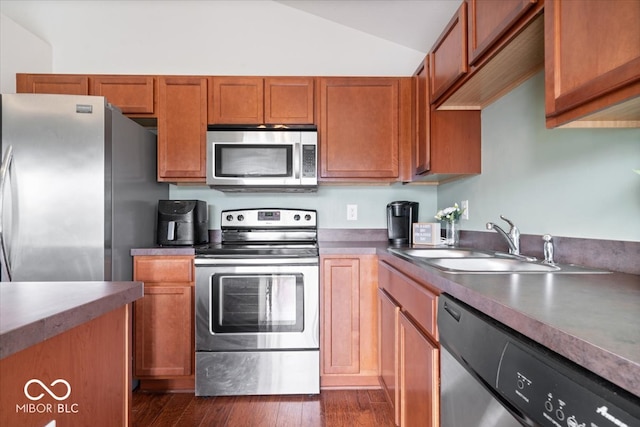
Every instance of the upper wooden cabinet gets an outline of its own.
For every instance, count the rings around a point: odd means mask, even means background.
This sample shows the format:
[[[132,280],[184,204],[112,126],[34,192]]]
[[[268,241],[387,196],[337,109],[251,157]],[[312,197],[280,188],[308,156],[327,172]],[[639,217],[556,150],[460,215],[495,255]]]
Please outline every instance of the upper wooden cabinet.
[[[415,137],[413,153],[414,163],[414,181],[443,181],[450,180],[458,176],[478,174],[481,172],[481,119],[479,110],[437,110],[430,102],[430,95],[428,81],[429,57],[427,57],[417,70],[414,76],[415,102]]]
[[[434,48],[431,58],[434,69],[430,72],[438,78],[433,84],[431,101],[440,110],[482,109],[542,69],[544,60],[543,23],[542,13],[544,4],[544,0],[466,0],[454,17]],[[464,36],[462,26],[467,29]]]
[[[355,182],[360,181],[379,181],[384,182],[408,180],[410,175],[411,103],[411,78],[377,78],[342,77],[344,78],[320,78],[319,121],[320,154],[319,181]]]
[[[607,1],[603,0],[581,1],[554,0],[547,3],[545,7],[545,82],[547,127],[556,127],[574,120],[571,126],[600,126],[639,127],[640,121],[640,3],[636,0]]]
[[[523,15],[532,7],[537,3],[537,0],[466,0],[468,12],[468,62],[471,66]]]
[[[254,77],[211,77],[209,120],[211,124],[314,124],[314,79],[303,77],[274,77],[270,78]]]
[[[207,77],[160,77],[158,95],[158,181],[179,182],[205,182],[206,174],[206,142],[207,120]]]
[[[81,95],[89,95],[89,76],[73,75],[43,74],[22,74],[18,73],[16,76],[16,93],[23,93],[58,94]]]
[[[16,88],[18,93],[64,94],[105,96],[107,101],[119,108],[122,112],[133,117],[153,117],[155,110],[155,76],[103,75],[28,74],[16,74]]]
[[[429,62],[428,55],[418,68],[414,76],[415,124],[415,133],[414,150],[412,151],[414,174],[419,175],[429,172],[431,165],[430,147],[431,109],[429,93]]]
[[[460,7],[436,42],[430,53],[430,77],[431,90],[433,101],[436,100],[460,78],[468,71],[467,54],[467,5],[463,2]]]
[[[255,77],[211,77],[210,106],[210,123],[215,124],[262,124],[264,121],[264,92],[263,79]]]
[[[155,77],[149,76],[96,76],[90,78],[90,95],[105,96],[109,102],[121,109],[124,114],[132,114],[153,115],[155,111]]]

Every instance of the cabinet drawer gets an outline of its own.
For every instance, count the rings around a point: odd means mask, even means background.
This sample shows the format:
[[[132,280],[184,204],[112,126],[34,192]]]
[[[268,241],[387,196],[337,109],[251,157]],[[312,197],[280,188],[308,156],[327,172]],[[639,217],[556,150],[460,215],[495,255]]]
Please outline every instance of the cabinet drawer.
[[[436,321],[437,299],[437,294],[430,291],[422,285],[389,265],[381,261],[379,271],[379,286],[387,291],[399,304],[403,312],[407,313],[427,332],[437,341]]]
[[[185,256],[140,256],[134,258],[134,280],[142,281],[147,283],[154,282],[193,282],[194,278],[193,257]]]

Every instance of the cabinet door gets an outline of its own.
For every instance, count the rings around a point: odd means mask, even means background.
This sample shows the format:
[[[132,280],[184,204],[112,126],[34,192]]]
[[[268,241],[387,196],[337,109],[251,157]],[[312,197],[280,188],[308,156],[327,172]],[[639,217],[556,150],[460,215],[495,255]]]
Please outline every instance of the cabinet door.
[[[314,79],[302,77],[275,77],[273,78],[265,78],[264,83],[264,122],[268,124],[314,124]]]
[[[192,346],[193,338],[192,287],[188,285],[145,285],[144,297],[134,303],[135,309],[135,377],[160,377],[183,376],[191,375],[193,371],[192,361],[193,357]]]
[[[160,77],[158,95],[158,180],[173,182],[205,182],[206,158],[207,100],[207,79],[198,77]]]
[[[435,44],[430,54],[431,91],[432,97],[431,102],[435,102],[448,89],[456,82],[468,71],[467,56],[467,27],[466,4],[464,1]]]
[[[428,56],[422,63],[415,74],[414,80],[415,84],[416,122],[416,126],[414,158],[414,174],[418,175],[426,173],[430,170],[430,120],[429,83],[429,77]]]
[[[319,131],[320,143],[320,179],[330,181],[334,178],[340,178],[346,181],[364,178],[375,181],[391,181],[399,179],[400,159],[405,145],[410,147],[408,135],[403,134],[405,122],[406,103],[411,111],[411,103],[401,95],[403,81],[396,78],[325,78],[320,81],[320,127]],[[407,79],[408,86],[410,91],[411,80]]]
[[[428,79],[429,62],[427,57],[414,74],[416,123],[415,137],[413,154],[414,158],[414,177],[418,180],[432,180],[449,179],[457,175],[466,175],[479,174],[481,170],[481,112],[477,110],[437,110],[430,102]]]
[[[322,285],[321,304],[321,355],[322,359],[321,382],[322,387],[343,387],[378,386],[378,368],[377,313],[376,292],[377,262],[375,256],[322,256],[321,261],[321,281]]]
[[[124,114],[145,114],[150,115],[154,113],[154,86],[155,78],[147,76],[96,76],[91,78],[91,86],[90,95],[105,96],[109,102],[121,109]]]
[[[468,61],[469,65],[473,65],[479,57],[483,54],[522,16],[533,6],[537,3],[537,0],[466,0],[468,4]]]
[[[379,347],[379,368],[381,384],[394,409],[395,419],[395,424],[400,425],[400,399],[399,376],[399,318],[400,308],[388,295],[384,290],[378,288],[378,315]]]
[[[16,85],[17,93],[59,94],[80,95],[89,95],[89,79],[87,76],[73,75],[37,74],[16,74]]]
[[[405,427],[413,426],[420,427],[439,427],[439,380],[438,376],[439,368],[439,348],[425,336],[404,313],[400,313],[399,327],[400,333],[400,377],[401,415],[400,426]]]
[[[212,77],[212,83],[210,117],[212,124],[260,124],[264,123],[264,107],[263,109],[264,96],[263,79],[258,77]]]
[[[546,109],[549,128],[628,100],[640,96],[640,10],[640,5],[637,0],[608,1],[600,0],[578,2],[563,0],[558,0],[545,3],[545,75]],[[640,121],[638,102],[633,110],[619,109],[616,115],[611,115],[610,120],[622,119],[635,120],[635,127]],[[565,117],[552,118],[559,115]]]

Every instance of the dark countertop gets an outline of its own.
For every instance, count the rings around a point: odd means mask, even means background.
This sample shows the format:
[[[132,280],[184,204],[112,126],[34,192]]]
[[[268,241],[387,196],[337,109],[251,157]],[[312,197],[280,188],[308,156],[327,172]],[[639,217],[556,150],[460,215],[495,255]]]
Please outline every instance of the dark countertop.
[[[388,252],[386,240],[359,240],[355,239],[320,241],[320,255],[378,255],[381,259],[401,270],[406,274],[431,285],[438,291],[447,293],[506,325],[544,346],[632,393],[640,397],[640,275],[618,273],[606,274],[448,274],[431,267],[405,260]],[[136,255],[172,255],[171,248],[154,248],[145,253],[142,249]]]
[[[125,305],[143,296],[143,282],[2,282],[0,286],[0,359],[2,359]]]
[[[177,247],[162,247],[140,248],[134,248],[130,251],[131,256],[174,256],[191,255],[195,255],[195,248],[191,246],[184,246],[180,247],[176,246]]]
[[[640,276],[620,273],[600,274],[448,274],[431,267],[405,260],[384,250],[378,250],[379,258],[418,280],[431,284],[438,290],[449,294],[544,346],[634,394],[640,397]]]

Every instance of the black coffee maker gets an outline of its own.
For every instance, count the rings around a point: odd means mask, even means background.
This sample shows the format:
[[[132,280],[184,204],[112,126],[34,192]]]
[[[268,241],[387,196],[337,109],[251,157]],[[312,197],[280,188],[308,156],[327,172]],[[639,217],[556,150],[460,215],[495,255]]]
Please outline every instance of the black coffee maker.
[[[395,201],[387,204],[387,224],[389,244],[393,246],[407,246],[413,244],[413,231],[412,233],[413,223],[418,222],[418,202],[402,201]]]

